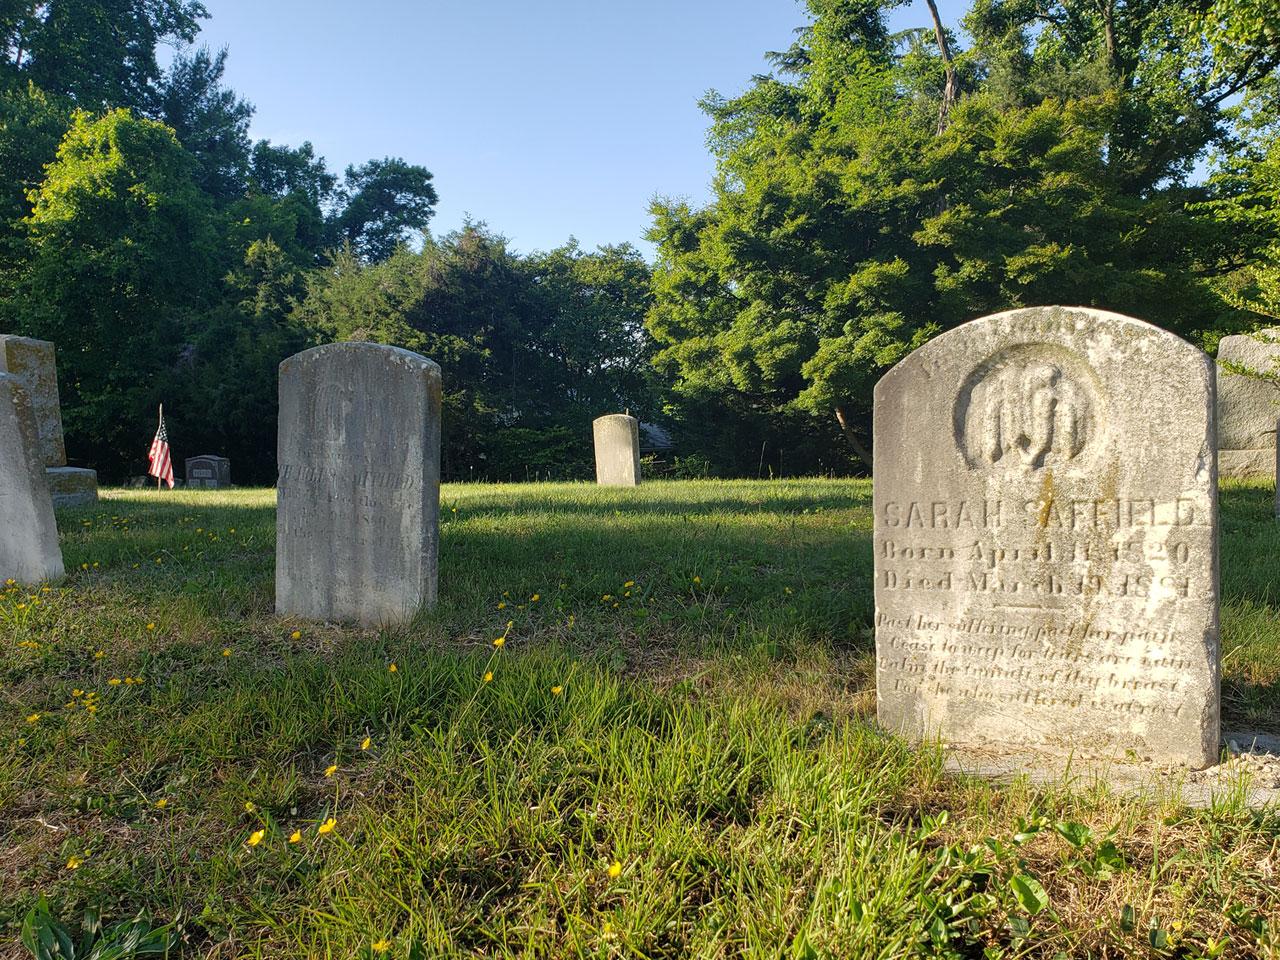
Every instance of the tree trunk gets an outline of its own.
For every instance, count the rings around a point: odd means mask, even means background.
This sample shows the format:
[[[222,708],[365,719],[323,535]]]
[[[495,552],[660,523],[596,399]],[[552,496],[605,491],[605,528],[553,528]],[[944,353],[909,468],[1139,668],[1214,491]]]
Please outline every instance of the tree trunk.
[[[937,133],[942,134],[948,125],[949,113],[957,98],[958,90],[957,80],[949,45],[935,0],[926,0],[931,14],[945,74],[945,84],[939,114]]]
[[[865,466],[870,474],[873,470],[872,452],[857,435],[852,426],[848,414],[843,406],[836,406],[834,412],[842,433],[856,456]]]
[[[1115,29],[1115,13],[1114,0],[1102,0],[1101,9],[1104,27],[1105,44],[1108,64],[1114,78],[1118,80],[1124,78]]]

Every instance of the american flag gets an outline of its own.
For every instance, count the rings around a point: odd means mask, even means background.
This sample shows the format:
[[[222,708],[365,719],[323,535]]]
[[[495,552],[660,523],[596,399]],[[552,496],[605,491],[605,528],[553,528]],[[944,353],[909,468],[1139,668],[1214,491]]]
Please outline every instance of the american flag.
[[[167,434],[163,414],[163,408],[161,404],[158,428],[149,452],[149,465],[148,474],[166,482],[170,489],[174,487],[175,482]]]

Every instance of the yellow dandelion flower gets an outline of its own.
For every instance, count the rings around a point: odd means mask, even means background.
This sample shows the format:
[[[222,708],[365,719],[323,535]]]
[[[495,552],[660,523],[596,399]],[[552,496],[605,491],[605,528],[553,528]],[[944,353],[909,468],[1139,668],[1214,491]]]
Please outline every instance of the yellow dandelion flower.
[[[397,663],[391,662],[388,666],[388,671],[393,673],[398,671]]]
[[[505,644],[506,640],[506,636],[501,636],[494,639],[493,642],[493,646],[500,648]]]
[[[297,843],[301,841],[302,835],[300,830],[296,830],[289,836],[288,841],[290,843]]]
[[[70,870],[74,870],[80,867],[84,861],[85,856],[76,856],[72,855],[68,860],[65,867]]]
[[[294,630],[291,634],[291,639],[295,640],[299,640],[301,637],[301,630]]]
[[[494,676],[492,671],[488,671],[484,675],[483,680],[486,684],[492,681]]]
[[[336,772],[338,768],[336,764],[332,764],[326,768],[323,775],[327,778],[333,776]]]
[[[618,861],[614,861],[608,868],[608,874],[610,878],[615,878],[619,877],[622,871],[622,864]]]
[[[149,631],[154,631],[157,625],[153,622],[148,622],[145,628]]]
[[[540,593],[535,593],[530,598],[531,602],[540,602]]]
[[[108,680],[108,684],[112,686],[117,686],[122,683],[121,678],[113,677]]]
[[[84,695],[84,690],[78,689],[73,689],[72,693],[73,697],[80,697]]]
[[[361,744],[361,750],[368,750],[371,745],[371,737],[366,736]]]
[[[167,806],[168,802],[168,798],[161,798],[155,801],[154,806],[158,809],[163,809]]]
[[[97,706],[92,703],[87,703],[86,708],[87,712],[91,715],[96,714],[97,710]]]
[[[256,811],[256,805],[250,801],[246,801],[244,805],[244,810],[247,812],[252,813]]]
[[[377,952],[386,952],[392,944],[388,939],[383,938],[375,942],[371,945],[373,950]]]
[[[105,652],[102,650],[97,650],[94,654],[94,659],[101,659],[105,656]]]
[[[34,724],[38,722],[41,718],[41,714],[37,712],[31,714],[26,717],[26,722],[29,724]]]
[[[265,835],[265,828],[252,832],[246,842],[248,846],[252,847],[257,845],[261,842]]]
[[[624,583],[624,588],[628,589],[635,586],[635,581],[629,580]]]
[[[696,575],[691,579],[694,584],[699,584],[702,582],[700,576]]]
[[[319,825],[317,829],[318,834],[323,835],[332,832],[336,827],[336,819],[331,817]]]
[[[82,570],[86,570],[89,568],[87,563],[83,563],[81,564],[81,568]]]
[[[505,601],[500,601],[497,606],[497,609],[502,610],[500,609],[505,609],[507,605]]]
[[[232,652],[230,648],[224,648],[222,651],[222,657],[230,657]]]
[[[564,688],[560,685],[556,685],[550,688],[553,695],[560,695]]]

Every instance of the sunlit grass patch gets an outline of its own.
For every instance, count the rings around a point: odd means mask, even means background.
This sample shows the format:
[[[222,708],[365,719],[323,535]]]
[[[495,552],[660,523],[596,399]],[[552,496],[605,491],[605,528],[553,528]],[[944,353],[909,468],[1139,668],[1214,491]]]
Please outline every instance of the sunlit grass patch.
[[[108,491],[98,506],[60,514],[69,577],[48,590],[0,588],[0,937],[16,940],[18,922],[42,892],[63,919],[90,903],[115,920],[144,911],[159,924],[176,919],[188,949],[197,956],[686,956],[819,957],[1144,955],[1265,957],[1275,955],[1280,824],[1274,812],[1250,812],[1229,788],[1209,810],[1114,795],[1087,782],[1003,785],[946,773],[938,750],[912,749],[875,729],[869,484],[857,481],[655,483],[624,492],[580,484],[446,487],[443,494],[440,605],[407,627],[377,633],[275,617],[272,611],[273,493]],[[1224,663],[1227,723],[1277,730],[1277,570],[1254,555],[1277,537],[1263,522],[1271,491],[1244,484],[1223,495]]]

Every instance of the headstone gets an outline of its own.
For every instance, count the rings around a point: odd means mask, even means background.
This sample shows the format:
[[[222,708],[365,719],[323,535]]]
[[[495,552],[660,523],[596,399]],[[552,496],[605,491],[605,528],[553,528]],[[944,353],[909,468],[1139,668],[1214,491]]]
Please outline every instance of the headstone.
[[[1200,768],[1216,761],[1219,744],[1218,568],[1213,364],[1203,352],[1165,331],[1131,318],[1092,309],[1041,307],[995,314],[944,333],[906,357],[876,384],[874,404],[874,534],[878,716],[895,732],[983,750],[1150,760]]]
[[[1219,471],[1223,477],[1274,476],[1276,452],[1275,426],[1280,412],[1280,378],[1280,349],[1280,328],[1270,328],[1254,334],[1223,337],[1218,347],[1217,391]]]
[[[27,585],[60,578],[64,572],[52,502],[44,479],[40,438],[32,402],[16,376],[0,373],[0,532],[0,584],[11,578]]]
[[[600,416],[593,423],[597,483],[601,485],[624,486],[637,486],[640,481],[639,433],[637,419],[626,414]]]
[[[185,478],[187,487],[221,489],[230,487],[230,462],[228,458],[212,455],[202,455],[185,459]]]
[[[419,607],[435,603],[437,583],[441,392],[440,369],[434,362],[404,349],[350,341],[313,348],[284,360],[279,369],[279,392],[276,610],[283,614],[376,626],[408,621]]]
[[[44,466],[56,467],[66,464],[56,367],[55,346],[52,342],[13,335],[0,335],[0,372],[8,373],[18,378],[29,398],[38,434],[39,455]]]
[[[97,501],[97,476],[95,470],[66,466],[66,460],[56,366],[55,345],[51,342],[13,335],[0,335],[0,371],[17,377],[30,399],[38,436],[38,453],[46,469],[45,478],[56,507],[75,506]]]

